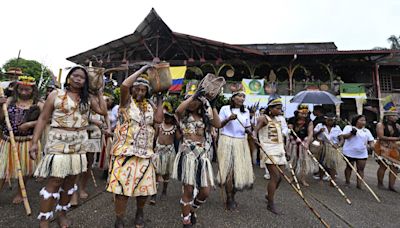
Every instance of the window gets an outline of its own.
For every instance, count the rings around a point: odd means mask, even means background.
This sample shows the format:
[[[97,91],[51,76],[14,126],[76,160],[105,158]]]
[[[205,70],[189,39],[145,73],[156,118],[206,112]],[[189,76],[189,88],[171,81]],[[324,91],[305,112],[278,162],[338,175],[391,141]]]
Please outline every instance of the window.
[[[392,78],[390,74],[381,74],[380,77],[380,81],[381,91],[384,92],[392,92]]]

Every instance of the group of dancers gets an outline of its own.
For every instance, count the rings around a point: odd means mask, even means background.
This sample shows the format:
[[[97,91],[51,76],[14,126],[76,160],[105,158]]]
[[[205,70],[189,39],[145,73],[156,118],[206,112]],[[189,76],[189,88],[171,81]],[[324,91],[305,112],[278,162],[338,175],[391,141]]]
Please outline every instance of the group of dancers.
[[[336,117],[333,113],[322,114],[312,122],[308,105],[299,105],[293,117],[286,121],[283,115],[281,97],[270,96],[267,109],[254,120],[254,112],[243,105],[247,95],[242,91],[233,91],[229,105],[223,106],[218,112],[215,99],[209,100],[201,86],[195,90],[188,90],[183,102],[173,111],[171,105],[163,101],[163,93],[153,94],[146,73],[152,66],[146,65],[125,79],[120,87],[121,94],[117,117],[113,113],[111,102],[100,90],[97,94],[89,94],[89,76],[85,67],[76,66],[69,71],[63,89],[52,88],[45,101],[40,100],[34,78],[21,76],[13,87],[13,94],[10,98],[0,97],[0,104],[7,104],[25,183],[31,176],[46,179],[46,184],[40,191],[40,210],[39,215],[40,227],[49,227],[49,222],[56,212],[60,227],[68,227],[72,224],[66,215],[71,206],[75,204],[79,184],[79,197],[87,198],[86,185],[95,157],[93,153],[99,152],[103,146],[102,137],[107,137],[106,144],[109,149],[107,191],[113,193],[115,206],[115,227],[123,227],[127,204],[130,197],[135,197],[137,206],[134,222],[136,227],[145,227],[144,208],[148,199],[152,205],[156,203],[159,182],[163,184],[160,199],[167,197],[167,189],[170,178],[182,181],[181,214],[183,227],[191,227],[197,223],[196,211],[205,203],[213,186],[218,184],[225,192],[226,210],[235,210],[238,206],[234,196],[240,191],[252,188],[255,178],[253,171],[252,152],[250,148],[257,148],[260,153],[260,164],[265,167],[270,176],[266,190],[267,209],[275,214],[280,214],[273,199],[282,179],[281,171],[289,167],[303,186],[309,186],[306,180],[312,173],[322,180],[324,175],[315,160],[307,152],[311,150],[314,156],[328,172],[330,177],[334,179],[343,161],[341,152],[352,164],[356,163],[357,171],[362,178],[369,147],[374,147],[379,167],[377,174],[379,187],[383,187],[383,177],[388,166],[392,171],[389,175],[389,189],[393,191],[399,162],[400,129],[396,109],[386,110],[383,122],[377,125],[378,142],[373,145],[374,139],[370,131],[365,128],[366,118],[362,115],[355,116],[351,124],[342,129],[335,123]],[[3,130],[0,145],[0,190],[7,179],[17,178],[8,131],[1,112]],[[346,184],[350,184],[351,168],[348,163],[345,169]],[[13,203],[23,201],[19,190]],[[217,164],[212,166],[213,156],[216,156]],[[357,178],[357,187],[361,189],[361,181]]]

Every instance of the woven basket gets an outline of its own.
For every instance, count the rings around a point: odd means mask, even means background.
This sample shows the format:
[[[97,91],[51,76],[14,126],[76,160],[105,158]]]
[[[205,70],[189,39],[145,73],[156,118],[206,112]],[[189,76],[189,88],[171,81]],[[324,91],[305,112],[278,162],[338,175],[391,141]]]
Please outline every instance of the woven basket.
[[[198,88],[202,88],[203,87],[205,91],[205,96],[208,100],[212,100],[216,98],[220,93],[221,92],[221,88],[226,84],[225,79],[222,77],[218,77],[213,74],[208,73],[201,81],[199,84]]]
[[[96,67],[92,67],[90,66],[86,68],[88,72],[89,80],[89,92],[93,94],[97,94],[99,90],[103,88],[104,84],[104,80],[103,76],[106,70],[105,69],[105,68]]]
[[[165,92],[169,90],[169,89],[172,85],[172,78],[170,70],[170,64],[166,62],[164,62],[154,65],[154,68],[150,68],[147,72],[149,77],[149,82],[153,93]]]

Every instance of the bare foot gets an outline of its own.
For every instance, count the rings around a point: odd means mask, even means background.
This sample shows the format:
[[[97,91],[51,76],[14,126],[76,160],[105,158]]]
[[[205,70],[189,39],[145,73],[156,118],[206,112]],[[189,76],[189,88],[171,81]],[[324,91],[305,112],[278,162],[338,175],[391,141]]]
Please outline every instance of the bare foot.
[[[124,228],[124,223],[123,218],[119,218],[117,217],[115,221],[114,227],[117,228]]]
[[[160,197],[161,202],[162,201],[166,201],[167,199],[167,193],[166,192],[162,192],[161,196]]]
[[[362,190],[362,186],[359,184],[357,184],[357,189],[358,189]]]
[[[393,187],[389,187],[388,190],[393,192],[397,192],[395,193],[399,192]]]
[[[45,221],[40,221],[39,226],[41,228],[48,228],[49,226],[49,220],[43,220]]]
[[[384,190],[385,188],[383,184],[379,184],[377,185],[378,189]]]
[[[306,181],[302,180],[301,183],[303,186],[308,187],[309,185]]]
[[[72,224],[70,220],[64,215],[59,215],[58,219],[58,223],[60,228],[66,228],[71,227],[71,223]]]
[[[157,195],[153,195],[150,197],[149,204],[154,206],[155,204],[156,206],[156,199]]]
[[[17,193],[13,199],[12,203],[15,204],[19,204],[23,202],[23,199],[21,193]]]
[[[136,213],[134,223],[136,228],[143,228],[145,224],[144,223],[143,211],[139,211],[139,209]]]
[[[87,199],[89,195],[88,194],[85,190],[80,190],[79,193],[80,198],[83,199]]]
[[[70,202],[71,206],[77,206],[78,204],[78,193],[76,192],[75,191],[71,197]]]
[[[274,204],[268,204],[267,207],[267,209],[273,213],[273,214],[278,215],[283,215],[283,213],[277,210],[277,209]]]

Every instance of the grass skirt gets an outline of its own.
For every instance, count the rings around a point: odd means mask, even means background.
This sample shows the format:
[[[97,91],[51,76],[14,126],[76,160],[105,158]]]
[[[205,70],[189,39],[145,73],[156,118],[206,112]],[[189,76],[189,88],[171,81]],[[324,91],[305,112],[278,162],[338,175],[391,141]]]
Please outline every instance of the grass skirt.
[[[46,178],[50,176],[55,177],[64,178],[70,175],[77,175],[87,170],[86,147],[85,143],[87,142],[87,134],[86,130],[78,131],[68,131],[60,129],[51,128],[49,132],[48,138],[45,149],[45,155],[38,165],[36,170],[34,176]]]
[[[172,177],[180,181],[185,185],[190,185],[198,188],[201,187],[205,187],[214,186],[213,172],[209,153],[205,149],[204,145],[200,145],[196,142],[185,140],[180,146],[178,154],[176,155]]]
[[[295,140],[291,140],[288,144],[287,151],[290,157],[289,163],[293,166],[293,168],[295,171],[296,175],[306,175],[314,173],[318,170],[318,164],[314,162],[312,158],[307,152],[301,144],[296,142]]]
[[[110,168],[109,179],[107,185],[107,191],[112,193],[131,197],[142,196],[146,196],[153,195],[157,193],[156,186],[156,178],[154,166],[149,158],[142,158],[135,156],[113,156],[110,162]]]
[[[344,166],[344,160],[342,156],[338,153],[342,153],[341,152],[336,150],[331,144],[327,143],[323,143],[323,146],[321,151],[319,160],[323,166],[327,168],[332,169],[338,170],[340,167]]]
[[[153,162],[156,170],[156,174],[161,175],[168,175],[172,174],[173,170],[174,162],[176,155],[175,148],[173,144],[169,145],[162,145],[157,143],[156,147],[155,148],[155,153],[153,156]]]
[[[29,149],[31,145],[32,141],[31,142],[31,137],[27,136],[15,136],[17,152],[19,157],[21,167],[22,175],[25,176],[32,176],[35,170],[37,164],[41,157],[41,153],[38,154],[39,158],[35,160],[30,159],[29,154]],[[0,179],[14,179],[18,178],[18,176],[13,155],[13,153],[10,140],[5,139],[1,139],[0,144]],[[39,152],[41,150],[39,144]]]
[[[251,188],[253,184],[254,180],[254,175],[253,171],[250,151],[248,142],[246,138],[235,138],[223,135],[220,135],[218,146],[217,155],[218,159],[219,171],[217,177],[217,182],[222,185],[226,182],[229,173],[233,172],[233,180],[234,188],[239,191],[245,189]]]

